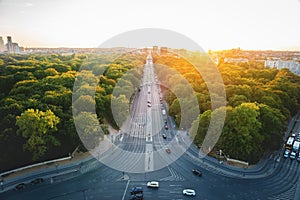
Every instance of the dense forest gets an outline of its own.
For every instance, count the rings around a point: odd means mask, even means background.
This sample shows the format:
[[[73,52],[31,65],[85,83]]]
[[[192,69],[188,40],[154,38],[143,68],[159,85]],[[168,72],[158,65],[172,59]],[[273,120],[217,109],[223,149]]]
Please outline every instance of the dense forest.
[[[246,161],[253,164],[259,161],[265,153],[279,149],[283,142],[284,133],[289,119],[299,111],[300,95],[300,77],[292,73],[287,69],[280,70],[264,68],[263,63],[254,62],[242,63],[241,64],[219,63],[217,67],[223,79],[226,93],[226,108],[224,106],[217,108],[211,109],[211,96],[215,99],[221,98],[218,92],[209,93],[206,82],[201,75],[204,73],[212,83],[214,79],[214,74],[210,70],[211,61],[200,62],[201,74],[196,70],[190,61],[198,60],[196,53],[187,53],[181,57],[175,56],[154,56],[155,63],[162,65],[156,69],[158,76],[162,81],[162,85],[174,86],[170,88],[164,88],[164,97],[169,105],[169,114],[173,116],[178,126],[189,129],[194,139],[194,143],[200,147],[207,133],[210,122],[211,116],[218,116],[222,109],[226,109],[226,115],[224,126],[220,137],[214,149],[215,150],[221,149],[232,158]],[[181,123],[182,113],[180,102],[190,102],[189,97],[186,93],[186,85],[180,76],[187,80],[189,84],[193,89],[198,101],[198,105],[190,106],[189,110],[195,110],[200,109],[201,114],[196,119],[191,121],[190,127]],[[179,74],[170,73],[173,69]]]
[[[0,171],[4,171],[32,163],[56,158],[68,155],[79,145],[83,147],[75,129],[74,120],[79,120],[87,121],[92,126],[95,121],[99,124],[106,135],[108,131],[105,120],[117,128],[117,125],[112,116],[110,103],[112,98],[116,101],[129,101],[131,97],[124,97],[125,91],[113,92],[119,79],[126,77],[126,72],[131,71],[131,73],[127,73],[128,79],[137,82],[132,76],[139,78],[142,72],[137,66],[143,66],[145,59],[145,55],[141,54],[130,54],[114,55],[110,54],[98,55],[54,55],[0,55],[0,152]],[[89,105],[96,105],[96,114],[88,111]],[[74,81],[82,78],[85,81],[74,87]],[[91,128],[88,130],[84,130],[88,138],[93,133]],[[82,110],[72,110],[72,101],[76,108],[81,108]],[[127,80],[127,84],[132,86],[131,82]],[[92,147],[96,145],[91,143]]]

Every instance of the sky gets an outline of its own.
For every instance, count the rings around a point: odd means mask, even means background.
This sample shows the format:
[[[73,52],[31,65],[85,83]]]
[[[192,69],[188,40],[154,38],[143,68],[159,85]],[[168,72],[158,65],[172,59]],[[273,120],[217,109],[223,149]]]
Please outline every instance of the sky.
[[[194,41],[204,49],[218,50],[235,48],[259,50],[271,49],[276,50],[300,50],[300,0],[150,0],[35,0],[0,0],[0,34],[6,43],[6,36],[12,36],[13,41],[24,47],[96,47],[118,34],[136,29],[147,28],[161,28],[177,32],[184,35]]]

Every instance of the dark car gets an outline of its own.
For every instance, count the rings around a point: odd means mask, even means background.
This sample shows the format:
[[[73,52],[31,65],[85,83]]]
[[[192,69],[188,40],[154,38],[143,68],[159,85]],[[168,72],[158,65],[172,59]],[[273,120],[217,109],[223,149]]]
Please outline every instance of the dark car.
[[[162,134],[163,139],[166,139],[167,138],[166,134]]]
[[[141,187],[136,187],[132,188],[130,192],[131,194],[131,195],[130,199],[135,200],[143,200],[143,188]]]
[[[142,187],[133,187],[131,190],[131,195],[142,194],[143,192],[143,191]]]
[[[45,180],[42,178],[36,178],[38,179],[33,179],[35,180],[31,181],[31,184],[38,184],[43,182]]]
[[[195,175],[200,176],[202,176],[202,174],[199,170],[193,169],[192,171]]]
[[[132,200],[143,200],[143,197],[138,195],[139,194],[135,195],[131,195],[129,199]]]
[[[18,184],[17,186],[15,186],[14,190],[17,190],[15,191],[25,188],[25,184],[23,183]]]

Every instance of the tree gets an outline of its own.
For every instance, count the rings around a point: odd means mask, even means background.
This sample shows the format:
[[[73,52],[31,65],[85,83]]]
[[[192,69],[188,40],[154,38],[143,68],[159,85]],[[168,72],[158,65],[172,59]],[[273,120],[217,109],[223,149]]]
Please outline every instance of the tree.
[[[113,117],[113,118],[120,129],[124,123],[129,115],[129,100],[124,96],[126,95],[121,95],[117,97],[113,96],[111,98],[111,106]]]
[[[269,107],[269,106],[263,104],[259,104],[260,112],[260,113],[259,117],[262,124],[261,133],[264,137],[263,144],[263,148],[266,150],[274,150],[279,149],[283,141],[282,140],[282,134],[286,127],[286,119],[284,115],[280,113],[279,109]]]
[[[95,101],[93,97],[88,95],[81,95],[73,104],[73,108],[75,116],[76,115],[80,112],[93,112],[95,109]]]
[[[258,161],[262,153],[261,144],[263,139],[259,132],[261,127],[261,123],[258,118],[259,116],[259,108],[256,104],[252,103],[242,103],[242,104],[232,109],[227,109],[227,117],[223,131],[219,143],[220,147],[228,154],[234,158],[243,160],[248,161],[252,163]]]
[[[200,147],[205,137],[210,123],[211,117],[211,110],[208,110],[198,116],[197,120],[194,120],[191,127],[190,132],[191,134],[194,139],[194,143],[199,147]]]
[[[249,102],[249,101],[246,96],[242,95],[235,95],[231,97],[230,96],[228,104],[233,107],[235,107],[241,104],[242,103]]]
[[[50,144],[57,146],[60,145],[58,141],[51,133],[56,130],[56,126],[60,120],[50,109],[45,112],[41,111],[37,109],[36,110],[32,109],[28,109],[19,116],[16,117],[16,125],[19,126],[18,133],[28,140],[24,146],[24,149],[29,150],[33,155],[33,160],[37,160],[45,154]]]
[[[83,143],[88,150],[95,148],[103,137],[104,132],[100,130],[100,128],[104,128],[99,126],[99,120],[97,119],[97,115],[90,112],[81,112],[76,116],[74,117],[74,121],[76,125],[76,129]]]

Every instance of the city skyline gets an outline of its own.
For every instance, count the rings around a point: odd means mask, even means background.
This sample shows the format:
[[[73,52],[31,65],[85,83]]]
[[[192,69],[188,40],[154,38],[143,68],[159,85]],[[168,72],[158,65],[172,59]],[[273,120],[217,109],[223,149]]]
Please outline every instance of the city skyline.
[[[102,43],[114,36],[130,30],[150,27],[166,29],[178,32],[192,39],[205,49],[219,50],[237,48],[253,50],[300,50],[299,24],[300,14],[300,3],[296,0],[286,2],[281,0],[253,1],[246,1],[240,2],[235,0],[223,1],[214,0],[207,2],[201,2],[191,1],[187,3],[182,1],[167,1],[160,2],[156,0],[147,3],[134,0],[124,2],[115,0],[108,2],[98,2],[93,0],[81,1],[72,1],[68,0],[58,1],[39,1],[33,0],[29,2],[18,0],[1,0],[0,5],[0,35],[4,37],[11,36],[23,47],[69,47],[88,48],[97,47]],[[125,47],[136,47],[135,44],[129,44]],[[162,46],[162,44],[152,44]]]

